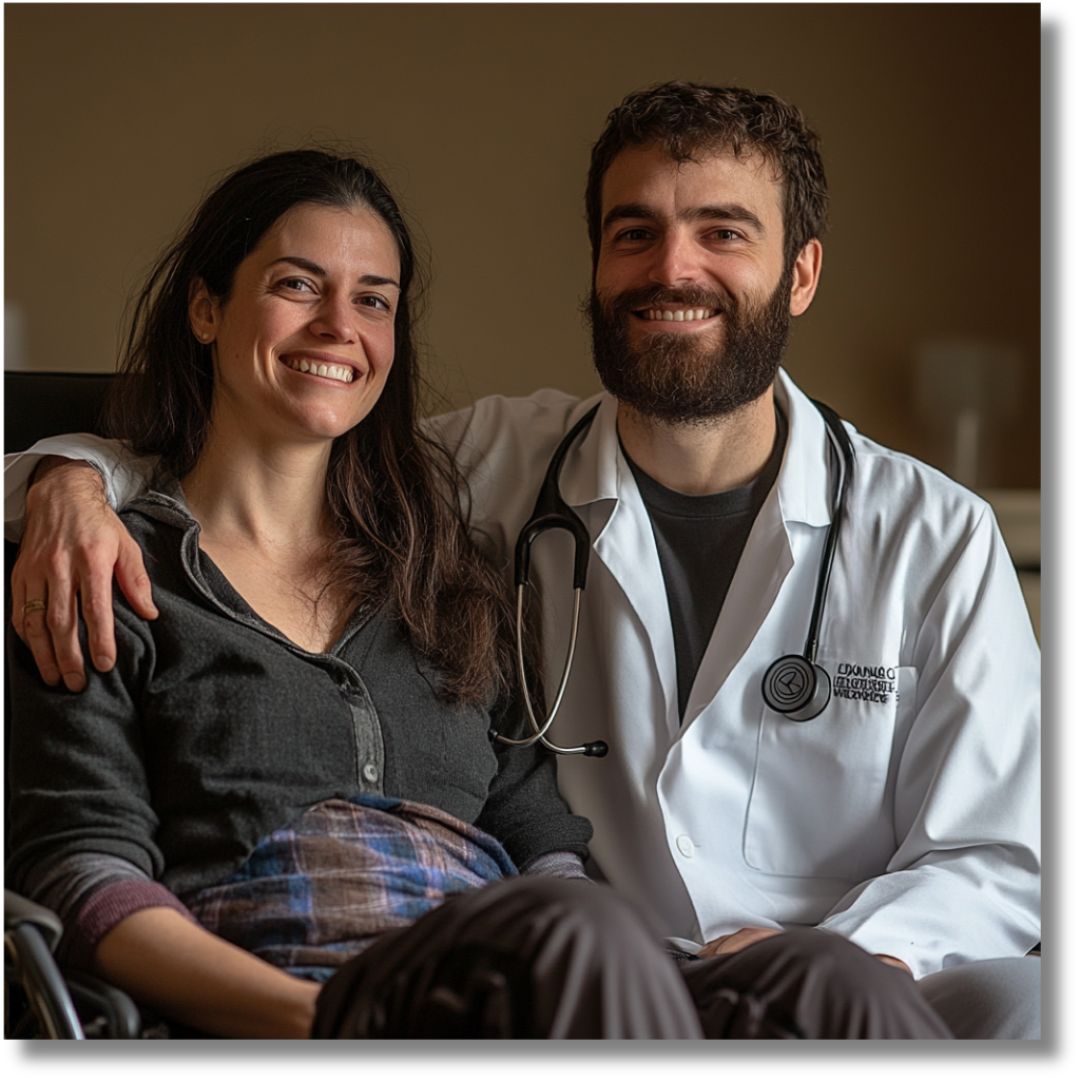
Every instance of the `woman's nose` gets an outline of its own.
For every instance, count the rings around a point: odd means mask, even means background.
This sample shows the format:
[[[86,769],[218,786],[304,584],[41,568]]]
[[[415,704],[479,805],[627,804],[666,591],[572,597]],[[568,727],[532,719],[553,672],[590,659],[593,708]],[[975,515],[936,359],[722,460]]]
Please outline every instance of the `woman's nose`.
[[[311,324],[311,330],[319,336],[345,343],[355,340],[356,335],[355,314],[347,298],[332,296],[326,296],[320,305]]]

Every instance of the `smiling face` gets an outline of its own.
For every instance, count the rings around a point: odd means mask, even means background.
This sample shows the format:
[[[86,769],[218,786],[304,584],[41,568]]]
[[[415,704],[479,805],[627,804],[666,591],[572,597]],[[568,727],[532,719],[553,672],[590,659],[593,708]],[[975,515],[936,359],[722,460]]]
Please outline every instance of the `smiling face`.
[[[394,357],[394,324],[399,298],[400,261],[397,246],[384,221],[363,206],[344,209],[300,203],[280,217],[236,270],[228,299],[213,298],[200,282],[193,291],[189,311],[192,331],[201,342],[213,344],[214,368],[213,422],[216,428],[249,432],[254,438],[291,441],[330,441],[367,417],[384,388]]]
[[[608,391],[644,414],[672,422],[697,422],[728,413],[760,397],[772,385],[786,341],[789,319],[810,306],[820,267],[820,243],[811,240],[790,269],[784,267],[782,189],[772,170],[761,157],[737,158],[729,153],[705,154],[697,161],[676,162],[659,146],[624,149],[613,161],[602,184],[600,241],[591,307],[595,364]]]

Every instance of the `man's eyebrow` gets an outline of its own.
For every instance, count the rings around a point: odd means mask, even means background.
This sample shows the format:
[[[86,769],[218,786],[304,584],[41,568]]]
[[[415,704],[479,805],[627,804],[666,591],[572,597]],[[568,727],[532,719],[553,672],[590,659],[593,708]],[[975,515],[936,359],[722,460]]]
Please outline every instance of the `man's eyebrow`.
[[[292,265],[320,277],[327,277],[327,271],[318,264],[299,256],[286,255],[273,261],[272,266],[284,263]],[[363,274],[358,279],[358,283],[368,285],[389,285],[400,289],[399,283],[395,279],[373,274]]]
[[[614,221],[630,219],[657,220],[657,215],[643,204],[626,203],[613,206],[605,215],[602,222],[602,230],[606,230]]]
[[[680,218],[692,220],[717,220],[737,222],[751,226],[758,232],[763,232],[764,228],[761,220],[755,213],[739,204],[724,204],[719,205],[695,207],[690,210],[680,214]]]
[[[713,220],[739,222],[748,225],[760,233],[764,228],[760,218],[749,209],[739,204],[723,204],[717,205],[695,206],[679,213],[680,220],[703,221]],[[612,207],[603,218],[602,229],[606,230],[613,222],[631,219],[636,220],[657,221],[661,217],[655,211],[642,204],[625,203]]]

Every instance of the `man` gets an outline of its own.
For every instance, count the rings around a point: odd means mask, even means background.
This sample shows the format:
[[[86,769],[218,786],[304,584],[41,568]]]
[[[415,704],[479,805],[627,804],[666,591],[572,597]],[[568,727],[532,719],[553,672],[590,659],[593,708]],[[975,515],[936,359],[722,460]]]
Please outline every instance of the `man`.
[[[574,810],[593,819],[595,868],[701,956],[763,958],[800,926],[847,938],[918,987],[959,1036],[1038,1037],[1038,961],[1023,956],[1039,939],[1038,651],[1003,543],[987,505],[928,467],[843,430],[832,434],[827,420],[779,368],[790,321],[811,305],[821,272],[827,186],[815,139],[796,110],[778,99],[737,89],[668,84],[631,95],[613,112],[594,150],[585,200],[595,269],[590,310],[596,366],[608,393],[585,403],[548,391],[520,400],[493,398],[433,423],[467,475],[476,536],[507,564],[552,455],[575,423],[600,404],[592,423],[567,450],[559,490],[587,528],[592,551],[574,667],[550,738],[566,747],[603,739],[606,757],[560,756],[560,785]],[[59,629],[54,660],[40,613],[20,606],[43,595],[69,597],[70,557],[50,581],[38,556],[14,581],[15,616],[44,672],[78,687],[81,665],[71,627]],[[571,619],[569,548],[545,537],[531,553],[549,682],[561,673]],[[106,551],[73,575],[102,585],[121,549],[118,578],[141,610],[138,562],[111,525],[93,533]],[[41,538],[63,517],[62,499],[85,480],[66,467],[38,487],[27,528]],[[112,659],[104,613],[90,630],[91,650]],[[784,695],[817,686],[812,704],[785,715]],[[823,554],[835,519],[831,563]]]

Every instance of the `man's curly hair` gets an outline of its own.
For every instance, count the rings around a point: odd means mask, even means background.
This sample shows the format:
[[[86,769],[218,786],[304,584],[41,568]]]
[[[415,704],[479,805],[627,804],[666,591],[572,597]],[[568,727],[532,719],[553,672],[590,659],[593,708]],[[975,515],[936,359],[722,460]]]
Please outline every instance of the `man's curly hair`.
[[[586,213],[594,270],[598,259],[601,228],[601,190],[604,176],[618,154],[626,148],[658,144],[677,162],[693,161],[710,152],[728,152],[740,157],[760,155],[775,168],[783,190],[784,245],[785,265],[790,268],[807,242],[824,234],[827,223],[827,185],[816,134],[807,126],[800,110],[775,96],[735,87],[714,87],[685,82],[670,82],[633,92],[609,113],[604,130],[593,146],[585,196]]]

